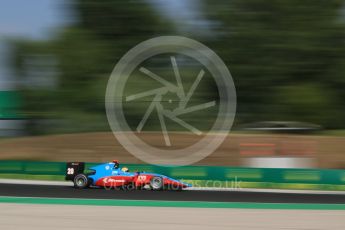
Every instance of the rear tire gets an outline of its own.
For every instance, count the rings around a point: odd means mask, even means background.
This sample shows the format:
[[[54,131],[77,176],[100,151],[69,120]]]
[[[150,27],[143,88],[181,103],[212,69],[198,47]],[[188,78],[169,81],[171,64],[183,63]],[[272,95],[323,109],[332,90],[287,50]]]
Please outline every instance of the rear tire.
[[[79,174],[75,176],[74,181],[74,187],[79,189],[83,189],[89,186],[89,181],[86,175],[84,174]]]
[[[158,176],[154,176],[150,181],[150,186],[152,190],[162,190],[164,185],[163,182],[163,178]]]

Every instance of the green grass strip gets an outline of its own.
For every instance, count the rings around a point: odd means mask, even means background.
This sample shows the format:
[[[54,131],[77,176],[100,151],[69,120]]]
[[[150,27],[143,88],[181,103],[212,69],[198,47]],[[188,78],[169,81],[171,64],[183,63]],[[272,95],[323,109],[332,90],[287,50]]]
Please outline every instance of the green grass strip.
[[[287,203],[254,203],[232,202],[206,202],[184,201],[163,201],[141,200],[121,200],[99,199],[73,199],[55,198],[51,198],[7,197],[0,197],[0,203],[9,203],[32,204],[44,204],[75,205],[116,206],[162,207],[173,207],[196,208],[226,208],[249,209],[288,209],[317,210],[345,210],[345,204],[309,204]]]

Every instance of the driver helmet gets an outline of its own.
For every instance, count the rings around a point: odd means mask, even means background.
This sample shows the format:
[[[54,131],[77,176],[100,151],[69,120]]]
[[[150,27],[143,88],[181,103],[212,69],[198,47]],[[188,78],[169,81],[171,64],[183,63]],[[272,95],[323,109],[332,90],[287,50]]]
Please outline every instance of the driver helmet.
[[[114,169],[118,169],[120,165],[119,162],[120,161],[115,160],[111,161],[114,163]]]
[[[126,167],[123,167],[122,170],[124,172],[128,172],[130,170]]]

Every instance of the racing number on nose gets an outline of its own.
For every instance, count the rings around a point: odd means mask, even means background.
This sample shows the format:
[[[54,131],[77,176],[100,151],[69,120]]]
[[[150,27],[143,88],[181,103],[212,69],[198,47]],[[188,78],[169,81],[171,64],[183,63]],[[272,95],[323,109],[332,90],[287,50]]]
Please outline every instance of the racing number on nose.
[[[68,176],[69,175],[73,175],[74,173],[74,168],[68,168],[67,171]]]

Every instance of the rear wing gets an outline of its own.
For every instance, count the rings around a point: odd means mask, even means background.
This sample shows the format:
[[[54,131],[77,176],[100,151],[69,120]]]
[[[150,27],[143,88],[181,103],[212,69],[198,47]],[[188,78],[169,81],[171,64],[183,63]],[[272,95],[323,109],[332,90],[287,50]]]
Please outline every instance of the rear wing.
[[[85,167],[85,163],[83,162],[69,162],[66,164],[65,179],[66,180],[68,180],[73,181],[75,176],[84,172]]]

